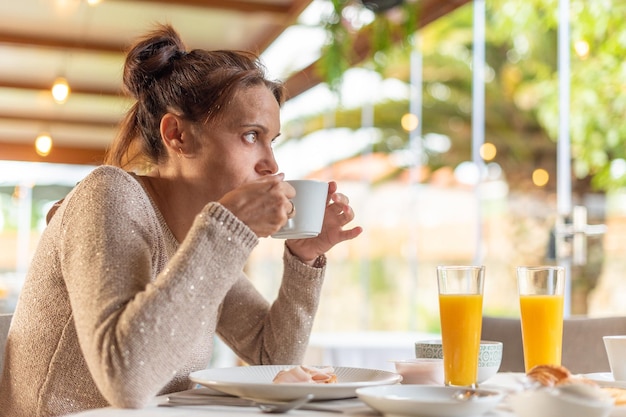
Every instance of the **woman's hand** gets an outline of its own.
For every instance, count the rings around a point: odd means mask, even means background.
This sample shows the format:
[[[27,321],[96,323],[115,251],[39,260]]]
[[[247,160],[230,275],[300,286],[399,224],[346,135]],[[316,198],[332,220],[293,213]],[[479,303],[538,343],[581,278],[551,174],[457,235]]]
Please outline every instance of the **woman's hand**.
[[[267,237],[279,231],[293,213],[293,205],[290,200],[295,196],[295,189],[287,182],[283,181],[284,173],[263,177],[257,180],[246,183],[225,194],[219,202],[249,227],[259,237]]]
[[[344,226],[354,219],[354,212],[350,206],[348,197],[343,194],[337,192],[337,183],[332,180],[329,184],[324,220],[320,234],[317,237],[304,239],[287,239],[286,244],[291,253],[305,263],[312,265],[319,256],[325,253],[337,244],[343,241],[352,239],[361,234],[362,228],[358,226],[347,230],[343,230]]]

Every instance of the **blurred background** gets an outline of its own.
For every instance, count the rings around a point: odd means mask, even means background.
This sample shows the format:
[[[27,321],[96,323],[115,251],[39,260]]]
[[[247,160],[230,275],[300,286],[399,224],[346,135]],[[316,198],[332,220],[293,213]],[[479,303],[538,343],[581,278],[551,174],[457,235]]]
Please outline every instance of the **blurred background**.
[[[439,264],[486,264],[485,315],[518,316],[515,266],[559,263],[568,269],[567,315],[609,316],[626,314],[626,145],[626,28],[624,0],[331,0],[25,0],[1,3],[0,52],[0,311],[13,312],[31,256],[44,227],[47,210],[100,162],[130,101],[120,93],[124,49],[156,22],[172,23],[191,49],[245,49],[259,53],[271,77],[285,81],[289,97],[282,110],[282,136],[274,151],[286,177],[336,180],[356,210],[355,223],[365,227],[361,238],[332,249],[315,334],[436,334],[439,330],[435,267]],[[246,269],[261,292],[273,298],[279,285],[283,240],[262,239]]]

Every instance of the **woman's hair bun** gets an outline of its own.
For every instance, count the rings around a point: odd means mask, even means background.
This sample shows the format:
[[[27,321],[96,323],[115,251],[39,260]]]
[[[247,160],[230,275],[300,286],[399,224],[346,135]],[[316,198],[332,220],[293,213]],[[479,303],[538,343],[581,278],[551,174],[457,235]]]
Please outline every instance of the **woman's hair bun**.
[[[170,25],[158,25],[156,29],[137,41],[131,48],[127,55],[124,68],[123,83],[126,90],[133,97],[137,98],[158,79],[171,73],[176,60],[186,55],[186,48],[179,35]]]

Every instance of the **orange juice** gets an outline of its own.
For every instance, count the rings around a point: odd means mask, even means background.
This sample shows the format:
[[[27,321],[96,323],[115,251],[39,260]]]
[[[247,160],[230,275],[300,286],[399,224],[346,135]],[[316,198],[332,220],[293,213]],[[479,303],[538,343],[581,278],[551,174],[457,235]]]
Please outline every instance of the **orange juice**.
[[[476,386],[482,322],[482,306],[483,298],[482,294],[439,294],[439,301],[443,352],[444,360],[444,376],[446,385],[471,386]]]
[[[542,365],[546,364],[561,365],[563,318],[563,303],[564,299],[562,295],[520,295],[520,303],[524,359],[526,372],[536,365]]]

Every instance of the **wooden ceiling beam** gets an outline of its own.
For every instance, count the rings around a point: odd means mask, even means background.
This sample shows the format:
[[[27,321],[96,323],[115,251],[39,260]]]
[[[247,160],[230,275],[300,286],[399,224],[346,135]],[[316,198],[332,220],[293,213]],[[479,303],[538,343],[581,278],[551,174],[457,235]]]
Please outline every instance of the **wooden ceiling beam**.
[[[422,27],[466,4],[471,3],[473,0],[447,0],[443,2],[440,0],[423,0],[421,5],[423,5],[420,18],[419,27]]]
[[[0,142],[0,160],[31,162],[41,162],[71,164],[86,165],[98,165],[102,164],[106,150],[103,148],[85,148],[71,147],[53,146],[49,155],[43,157],[36,153],[34,146],[22,143]]]
[[[77,42],[75,38],[66,39],[50,37],[21,35],[10,32],[5,32],[0,29],[0,44],[10,44],[31,47],[74,50],[78,50],[86,52],[99,53],[116,53],[120,54],[124,53],[126,46],[119,43],[115,43],[103,41],[90,41],[82,40]]]
[[[104,86],[81,85],[70,83],[71,94],[82,94],[103,96],[122,97],[123,95],[121,89]],[[47,91],[51,89],[52,85],[48,84],[29,81],[23,81],[12,79],[0,79],[0,88],[7,88],[25,90]]]
[[[250,13],[267,13],[287,15],[291,12],[291,6],[288,4],[283,4],[272,2],[246,1],[244,0],[131,0],[135,2],[154,3],[183,6],[203,8],[227,10]],[[119,1],[128,2],[128,0],[107,0],[110,1]]]
[[[49,126],[58,125],[70,125],[76,127],[84,127],[88,128],[92,127],[103,128],[117,128],[121,120],[105,120],[92,118],[90,119],[82,117],[83,118],[74,118],[66,116],[39,115],[35,116],[16,114],[12,114],[5,112],[0,114],[0,121],[27,122],[45,124]]]

